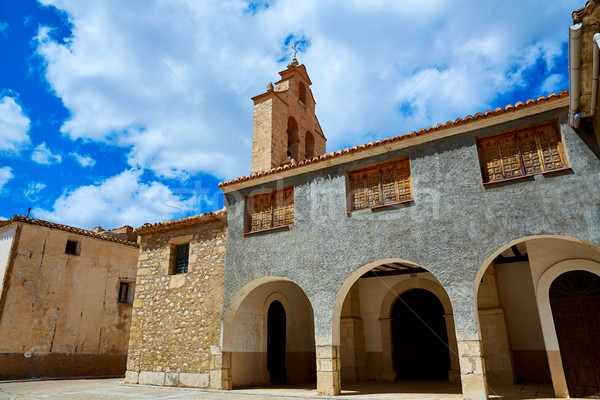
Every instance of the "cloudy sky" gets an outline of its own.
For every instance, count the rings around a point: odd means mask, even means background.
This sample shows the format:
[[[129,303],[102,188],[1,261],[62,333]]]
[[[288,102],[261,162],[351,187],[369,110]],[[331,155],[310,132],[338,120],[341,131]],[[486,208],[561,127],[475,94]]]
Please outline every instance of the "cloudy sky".
[[[85,228],[101,225],[106,229],[172,219],[222,208],[222,196],[217,182],[250,173],[253,96],[264,92],[268,81],[275,81],[290,60],[294,43],[312,79],[318,117],[332,151],[395,135],[568,88],[567,67],[567,36],[572,10],[583,7],[584,0],[418,0],[345,0],[341,1],[235,0],[203,1],[181,0],[22,0],[0,2],[0,189],[0,218],[25,213],[31,208],[31,216]]]

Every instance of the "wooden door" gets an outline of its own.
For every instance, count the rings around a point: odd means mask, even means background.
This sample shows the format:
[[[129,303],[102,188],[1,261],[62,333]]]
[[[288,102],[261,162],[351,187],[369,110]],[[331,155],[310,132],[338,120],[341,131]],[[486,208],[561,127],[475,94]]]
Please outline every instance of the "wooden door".
[[[600,276],[584,271],[572,271],[559,276],[552,284],[550,290],[551,305],[565,374],[570,397],[583,397],[600,398]]]

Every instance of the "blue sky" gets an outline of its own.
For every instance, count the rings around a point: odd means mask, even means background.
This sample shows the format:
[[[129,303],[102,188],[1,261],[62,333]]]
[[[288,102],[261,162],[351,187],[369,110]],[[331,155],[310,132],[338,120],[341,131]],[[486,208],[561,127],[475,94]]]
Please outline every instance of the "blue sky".
[[[0,2],[0,50],[4,56],[0,68],[0,217],[8,218],[32,208],[31,216],[85,228],[134,226],[191,215],[222,208],[222,196],[217,182],[249,173],[252,129],[252,96],[262,93],[269,81],[275,81],[290,59],[294,43],[312,79],[319,120],[328,139],[328,152],[399,134],[568,88],[566,43],[571,11],[584,5],[584,1],[556,0],[550,2],[501,0],[400,2],[391,0],[309,1],[140,1],[21,0]]]

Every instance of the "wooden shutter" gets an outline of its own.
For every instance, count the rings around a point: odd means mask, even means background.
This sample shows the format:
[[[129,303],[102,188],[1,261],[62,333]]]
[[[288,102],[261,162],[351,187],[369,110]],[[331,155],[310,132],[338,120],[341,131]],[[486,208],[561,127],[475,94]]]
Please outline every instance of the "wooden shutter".
[[[389,204],[403,201],[411,199],[412,195],[410,185],[410,174],[409,163],[408,159],[391,164],[385,165],[381,167],[381,174],[382,192],[383,204]]]
[[[283,195],[284,218],[284,225],[290,225],[294,223],[294,192],[293,188],[288,188],[283,191],[284,197]]]
[[[565,165],[564,158],[562,151],[560,137],[556,125],[546,125],[548,126],[541,127],[537,129],[537,135],[543,160],[543,166],[545,171],[548,171],[563,168]]]
[[[381,204],[380,193],[379,170],[377,169],[366,170],[366,193],[367,207],[371,207],[376,206]]]
[[[363,170],[359,172],[353,173],[350,176],[352,192],[353,209],[355,210],[362,209],[367,207],[366,191],[367,183],[366,174]]]
[[[274,193],[273,216],[273,227],[275,227],[293,224],[294,220],[294,205],[293,188],[289,188],[287,189],[278,191]]]
[[[498,181],[504,179],[501,160],[500,162],[500,152],[496,138],[494,138],[481,140],[479,143],[481,164],[484,175],[484,181],[489,182]]]
[[[252,197],[252,203],[250,213],[250,231],[254,231],[271,228],[272,218],[272,194],[266,194],[264,195],[259,195]]]
[[[529,130],[519,133],[517,136],[518,143],[525,171],[525,174],[534,174],[541,173],[542,169],[540,155],[538,148],[535,131],[533,130]]]
[[[499,147],[504,179],[507,179],[523,175],[518,150],[518,148],[515,135],[506,135],[498,138],[498,147]]]

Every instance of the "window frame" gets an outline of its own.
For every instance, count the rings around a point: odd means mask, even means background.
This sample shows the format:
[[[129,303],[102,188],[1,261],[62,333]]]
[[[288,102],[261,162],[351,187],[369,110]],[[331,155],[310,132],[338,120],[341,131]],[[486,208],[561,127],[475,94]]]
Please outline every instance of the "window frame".
[[[67,242],[66,242],[64,254],[69,255],[79,256],[80,254],[81,246],[81,242],[80,240],[72,239],[67,239]],[[69,250],[69,243],[75,243],[75,249],[72,251]]]
[[[135,282],[128,280],[120,280],[117,295],[117,302],[120,304],[126,304],[131,305],[133,304],[135,289]],[[126,287],[124,295],[124,300],[123,297],[123,293],[122,291],[123,287]]]
[[[350,170],[346,172],[347,192],[347,213],[350,214],[354,212],[365,210],[375,210],[411,202],[415,200],[412,185],[412,175],[410,167],[410,161],[409,157],[392,160],[388,160],[378,163]],[[408,176],[403,179],[409,190],[409,198],[386,203],[384,199],[384,186],[382,170],[388,167],[395,166],[405,164],[404,168],[408,169]],[[370,205],[360,208],[355,208],[355,201],[353,175],[361,173],[367,173],[375,170],[377,170],[378,192],[379,204]],[[395,192],[396,197],[400,197],[400,189]],[[368,197],[367,192],[364,197]]]
[[[566,156],[560,127],[557,122],[550,122],[483,137],[476,138],[476,144],[482,182],[483,185],[492,185],[498,183],[527,178],[537,175],[542,175],[572,169]],[[541,142],[540,136],[549,128],[555,136],[556,145],[551,147],[556,149],[562,165],[556,168],[548,169],[544,154],[544,147]],[[488,165],[491,160],[499,163],[500,172],[495,174],[502,174],[502,179],[492,179],[490,175],[490,168]],[[535,144],[535,152],[537,155],[537,166],[530,156],[532,150],[522,149],[527,139],[532,140],[531,135]],[[497,158],[494,160],[486,155],[485,144],[496,141]],[[516,153],[510,156],[503,156],[500,143],[502,140],[516,148]],[[504,160],[508,158],[514,158],[516,154],[516,158],[511,164],[518,164],[518,169],[510,169],[505,168]],[[535,168],[539,168],[539,171],[528,171]],[[517,175],[513,174],[516,170],[520,173]],[[512,173],[507,177],[508,172]],[[529,138],[525,137],[530,134]]]
[[[249,235],[277,230],[286,229],[293,225],[295,221],[295,195],[293,186],[287,186],[287,187],[251,194],[246,197],[245,210],[244,235]],[[266,197],[264,196],[269,196],[270,212],[270,227],[260,229],[252,230],[252,212],[254,209],[254,203],[257,198]],[[286,223],[286,215],[285,204],[281,207],[283,214],[282,218],[284,223],[274,226],[274,222],[276,221],[275,214],[278,194],[283,194],[285,199],[285,192],[289,191],[291,192],[291,201],[292,219]]]
[[[171,264],[170,271],[170,275],[176,275],[185,274],[189,272],[189,264],[190,246],[190,242],[181,243],[173,244],[171,248],[172,259]],[[184,248],[186,246],[187,250],[185,257],[185,271],[178,269],[179,255],[179,250]]]

